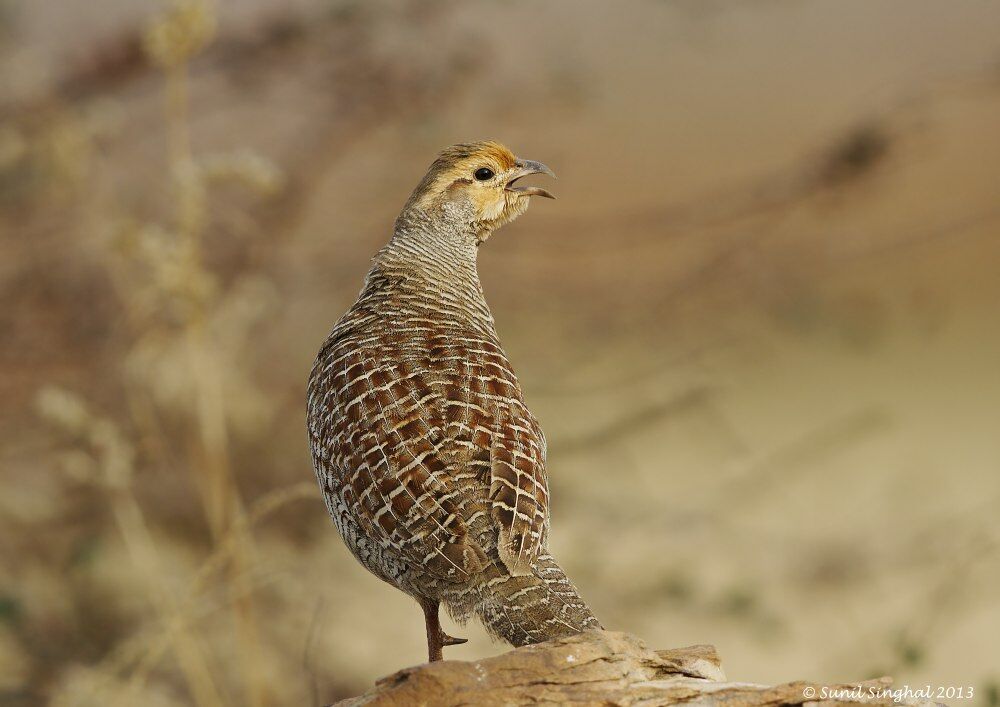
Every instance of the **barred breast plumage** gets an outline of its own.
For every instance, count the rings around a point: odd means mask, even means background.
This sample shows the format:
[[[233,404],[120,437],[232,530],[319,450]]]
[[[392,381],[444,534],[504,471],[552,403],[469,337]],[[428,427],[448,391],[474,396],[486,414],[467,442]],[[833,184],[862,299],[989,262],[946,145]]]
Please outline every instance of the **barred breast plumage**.
[[[460,622],[476,612],[490,633],[518,646],[600,626],[547,549],[549,522],[544,435],[524,401],[520,385],[500,344],[475,268],[478,247],[499,226],[525,211],[530,195],[550,196],[542,189],[514,184],[524,175],[550,171],[541,164],[518,159],[497,143],[475,143],[451,147],[440,154],[396,221],[392,239],[375,257],[358,300],[337,323],[319,353],[309,379],[308,424],[315,470],[331,516],[352,553],[370,571],[418,600],[424,610],[430,660],[441,659],[441,646],[462,641],[445,635],[438,624],[438,606],[442,601]]]

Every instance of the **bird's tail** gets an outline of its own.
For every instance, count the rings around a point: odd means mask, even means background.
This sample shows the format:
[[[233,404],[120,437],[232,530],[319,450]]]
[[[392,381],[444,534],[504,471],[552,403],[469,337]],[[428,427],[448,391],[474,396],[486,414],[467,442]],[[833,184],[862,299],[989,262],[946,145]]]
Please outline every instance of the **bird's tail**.
[[[535,572],[526,576],[498,575],[487,581],[474,609],[490,634],[518,647],[602,627],[586,603],[561,568],[549,554],[538,556],[535,566]]]

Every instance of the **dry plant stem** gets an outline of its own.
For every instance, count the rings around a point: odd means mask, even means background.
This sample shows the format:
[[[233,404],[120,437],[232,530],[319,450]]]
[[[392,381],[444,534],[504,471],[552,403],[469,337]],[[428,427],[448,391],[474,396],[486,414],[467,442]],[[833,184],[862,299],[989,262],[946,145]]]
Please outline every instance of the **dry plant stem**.
[[[142,510],[132,490],[131,481],[134,475],[132,447],[116,432],[111,422],[88,414],[83,406],[71,407],[68,421],[65,413],[55,419],[79,436],[98,460],[100,471],[100,487],[106,495],[132,566],[145,583],[150,602],[160,619],[169,629],[151,652],[159,659],[167,649],[173,649],[182,675],[189,689],[193,703],[203,707],[214,707],[226,704],[214,683],[206,661],[207,652],[189,629],[197,617],[186,601],[182,607],[170,587],[170,582],[157,546],[150,533]],[[288,501],[301,496],[301,489],[291,487],[268,495],[255,505],[250,520],[259,519]],[[110,700],[113,705],[132,705],[145,680],[145,674],[141,675],[135,669],[125,689]],[[105,675],[117,675],[125,671],[130,660],[119,660],[105,662]],[[202,568],[195,586],[200,586],[211,572],[208,568],[223,566],[219,560]],[[248,581],[242,581],[239,588],[245,592],[253,591]],[[214,556],[234,546],[227,542]],[[133,655],[140,655],[143,651],[132,650]],[[148,648],[147,638],[141,643]]]
[[[228,444],[222,395],[211,390],[218,378],[206,345],[204,330],[204,303],[195,283],[203,268],[200,239],[203,219],[203,204],[199,186],[193,183],[194,175],[188,124],[188,91],[186,65],[181,63],[167,70],[167,106],[169,141],[169,159],[178,210],[177,231],[185,258],[189,283],[185,335],[191,371],[195,381],[197,415],[203,473],[195,475],[195,482],[201,493],[206,515],[213,537],[217,538],[229,524],[232,481],[229,476]]]
[[[197,639],[188,632],[171,594],[161,579],[165,577],[154,541],[150,535],[141,509],[130,488],[109,490],[114,516],[133,564],[149,582],[149,593],[163,619],[176,621],[177,629],[170,636],[175,655],[196,704],[203,707],[220,706],[224,703],[212,679],[203,649]],[[129,690],[120,698],[119,703],[125,703]]]
[[[176,634],[187,630],[190,625],[202,621],[207,621],[221,609],[232,604],[242,597],[234,591],[229,591],[223,604],[203,602],[198,606],[186,605],[179,609],[178,613],[160,626],[149,630],[141,649],[131,649],[125,659],[119,659],[113,662],[114,667],[122,665],[133,665],[127,690],[123,694],[114,704],[129,707],[136,704],[134,699],[148,680],[150,673],[157,668],[164,655],[174,644]],[[243,583],[245,595],[255,591],[257,587],[249,580]]]
[[[120,654],[105,664],[105,671],[116,674],[127,670],[129,665],[133,665],[130,680],[130,695],[135,694],[173,642],[175,633],[185,630],[185,626],[201,616],[194,603],[213,575],[228,565],[236,544],[236,529],[232,529],[218,542],[214,551],[204,562],[198,571],[186,597],[177,607],[177,612],[172,616],[165,618],[161,627],[150,631],[148,636],[141,641],[141,650],[131,650],[124,654]],[[289,503],[300,500],[317,501],[313,482],[303,482],[272,491],[255,501],[247,514],[248,526],[254,526]],[[239,587],[245,595],[252,591],[251,575],[246,575]]]
[[[125,688],[110,704],[123,706],[134,704],[149,672],[168,650],[173,651],[194,702],[201,707],[209,707],[225,704],[206,666],[206,650],[191,629],[191,620],[186,607],[177,602],[171,592],[164,589],[168,581],[156,544],[150,535],[143,511],[131,489],[105,487],[115,519],[133,566],[149,585],[148,593],[161,622],[169,627],[153,650],[155,657],[145,671],[133,670]],[[143,432],[143,440],[156,440],[158,449],[162,452],[168,443],[149,401],[130,384],[126,389],[132,419]],[[113,268],[109,272],[122,301],[129,305],[128,288],[121,273]],[[106,674],[113,675],[123,673],[127,668],[128,661],[117,660],[106,666]],[[128,309],[128,314],[134,332],[142,329],[133,307]]]
[[[187,67],[186,62],[180,62],[167,70],[167,91],[170,161],[177,191],[179,237],[188,259],[192,295],[185,330],[191,372],[195,385],[197,425],[205,479],[199,473],[196,483],[201,489],[209,525],[216,542],[229,527],[237,531],[229,587],[237,645],[246,689],[245,701],[252,707],[263,707],[266,691],[258,630],[255,619],[252,595],[239,590],[251,561],[252,549],[240,497],[231,472],[225,402],[216,360],[207,341],[203,295],[194,284],[204,270],[201,254],[201,236],[204,220],[203,185],[198,183],[189,138]]]
[[[201,454],[201,472],[206,478],[200,479],[204,489],[205,510],[211,533],[214,539],[221,537],[232,524],[239,513],[239,501],[232,476],[228,450],[228,434],[225,417],[225,403],[219,379],[217,363],[207,344],[202,311],[194,311],[186,324],[185,335],[190,371],[194,381],[198,441]]]

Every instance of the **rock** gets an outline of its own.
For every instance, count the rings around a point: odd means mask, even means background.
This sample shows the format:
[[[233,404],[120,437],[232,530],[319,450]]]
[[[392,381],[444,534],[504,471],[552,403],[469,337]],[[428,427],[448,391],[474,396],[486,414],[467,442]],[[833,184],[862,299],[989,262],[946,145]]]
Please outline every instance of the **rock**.
[[[374,688],[363,695],[337,703],[342,706],[379,705],[497,705],[557,704],[652,707],[682,703],[705,705],[722,704],[740,707],[756,705],[845,704],[908,705],[927,704],[891,692],[891,679],[885,678],[845,685],[828,685],[802,681],[776,686],[726,681],[715,648],[703,645],[651,652],[640,639],[622,632],[592,631],[570,637],[515,649],[501,655],[473,662],[450,660],[407,668],[378,681]]]

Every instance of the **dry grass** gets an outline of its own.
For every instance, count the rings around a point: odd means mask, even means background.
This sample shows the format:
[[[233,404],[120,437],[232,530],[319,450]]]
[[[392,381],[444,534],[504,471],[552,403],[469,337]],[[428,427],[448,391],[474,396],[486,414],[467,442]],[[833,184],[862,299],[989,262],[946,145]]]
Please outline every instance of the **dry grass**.
[[[202,568],[185,582],[178,601],[176,577],[172,577],[133,489],[135,445],[112,420],[94,415],[80,399],[60,389],[45,388],[38,397],[41,415],[72,435],[91,456],[85,463],[94,473],[83,481],[92,483],[106,498],[134,573],[144,582],[154,630],[139,628],[153,644],[117,660],[94,675],[98,682],[83,692],[73,683],[51,697],[57,703],[133,704],[146,691],[150,669],[169,647],[192,701],[199,705],[222,706],[235,696],[242,704],[261,705],[274,701],[265,675],[251,576],[256,554],[250,518],[231,470],[229,418],[222,371],[240,365],[239,350],[248,343],[243,336],[222,338],[209,326],[226,295],[204,261],[203,243],[210,207],[210,191],[218,181],[242,182],[267,193],[280,186],[280,174],[265,160],[250,152],[199,159],[192,152],[189,134],[188,63],[210,42],[216,24],[211,5],[201,0],[179,0],[151,22],[144,36],[147,55],[165,74],[169,182],[160,187],[172,194],[173,224],[139,223],[115,239],[123,252],[109,260],[111,275],[133,328],[124,358],[141,361],[126,379],[124,393],[134,411],[127,425],[137,439],[156,439],[159,447],[180,443],[187,454],[174,462],[189,470],[210,536]],[[230,607],[241,695],[226,697],[213,674],[192,610],[197,596],[221,591]],[[172,412],[190,419],[179,439],[167,439],[157,421],[164,411],[149,397],[163,371],[186,387]],[[299,485],[261,499],[264,508],[301,498]],[[157,321],[164,310],[172,315],[167,322]]]

